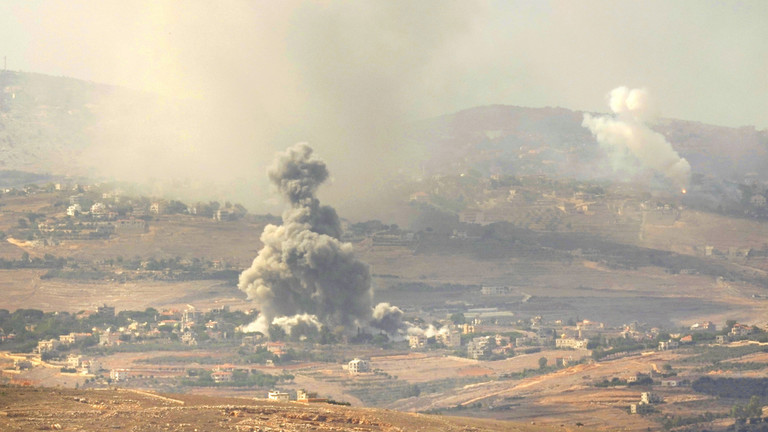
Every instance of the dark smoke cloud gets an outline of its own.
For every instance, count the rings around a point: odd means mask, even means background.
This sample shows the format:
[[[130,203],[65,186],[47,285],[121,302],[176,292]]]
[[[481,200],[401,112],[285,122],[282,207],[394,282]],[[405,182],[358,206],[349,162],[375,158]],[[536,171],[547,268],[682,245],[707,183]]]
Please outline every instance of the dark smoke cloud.
[[[239,288],[261,308],[261,315],[248,329],[265,332],[272,323],[288,331],[300,323],[305,326],[368,326],[374,314],[378,314],[380,323],[388,329],[398,330],[402,311],[388,305],[372,308],[371,280],[368,266],[355,258],[352,244],[339,241],[341,233],[339,218],[332,208],[320,205],[314,194],[319,186],[328,178],[328,172],[324,162],[313,156],[313,149],[301,142],[279,154],[268,173],[270,179],[291,204],[291,208],[284,212],[282,226],[268,225],[260,238],[264,246],[249,268],[240,275]]]
[[[316,190],[329,176],[325,163],[312,157],[313,150],[307,144],[297,144],[280,154],[268,171],[269,178],[288,199],[293,208],[287,211],[284,219],[309,225],[314,233],[325,234],[337,239],[341,237],[341,224],[336,212],[331,206],[320,206],[319,200],[315,198]]]
[[[374,328],[382,330],[390,334],[394,334],[405,329],[405,325],[403,321],[403,311],[399,308],[388,303],[383,302],[376,305],[376,306],[373,310],[372,318],[370,324]]]

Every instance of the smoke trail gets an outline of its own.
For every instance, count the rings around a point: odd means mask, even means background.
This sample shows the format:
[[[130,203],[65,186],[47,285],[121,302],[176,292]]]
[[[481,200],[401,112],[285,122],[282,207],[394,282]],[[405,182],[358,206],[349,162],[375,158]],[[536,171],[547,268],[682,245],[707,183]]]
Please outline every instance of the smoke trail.
[[[306,143],[298,143],[280,154],[267,173],[269,177],[292,206],[284,212],[282,226],[267,225],[261,237],[264,246],[249,268],[240,275],[239,286],[260,308],[262,314],[248,328],[266,333],[270,324],[278,325],[289,333],[299,324],[305,327],[325,325],[332,327],[341,325],[350,330],[355,326],[367,327],[370,323],[386,326],[385,330],[398,328],[402,311],[387,304],[377,306],[376,319],[371,323],[374,314],[369,270],[367,265],[355,258],[351,244],[340,242],[341,231],[339,218],[333,208],[320,205],[315,195],[316,189],[329,177],[325,163],[313,156],[313,151]]]
[[[594,117],[588,114],[584,114],[582,126],[589,128],[600,144],[607,149],[612,158],[614,170],[627,168],[627,156],[629,155],[644,167],[649,168],[663,175],[672,181],[676,187],[684,189],[689,182],[691,167],[686,159],[681,158],[664,136],[650,129],[645,122],[654,117],[648,101],[648,93],[642,89],[630,89],[626,87],[619,87],[611,91],[608,104],[615,115]]]

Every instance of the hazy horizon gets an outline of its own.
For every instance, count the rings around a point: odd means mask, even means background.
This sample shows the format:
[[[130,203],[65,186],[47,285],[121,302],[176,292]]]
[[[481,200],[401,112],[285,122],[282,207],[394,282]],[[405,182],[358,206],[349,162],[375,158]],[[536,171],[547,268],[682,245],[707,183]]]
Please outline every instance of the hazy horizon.
[[[198,2],[37,1],[4,1],[0,7],[0,55],[7,58],[8,68],[117,85],[160,95],[166,103],[136,107],[120,122],[113,121],[121,106],[118,100],[101,100],[102,121],[92,137],[101,147],[91,156],[103,172],[122,179],[190,177],[208,185],[223,179],[257,195],[264,208],[280,208],[262,174],[275,153],[297,142],[309,142],[331,167],[334,174],[326,195],[342,208],[370,195],[419,156],[401,138],[408,123],[481,105],[499,104],[532,107],[558,107],[591,112],[606,112],[607,93],[619,86],[648,89],[660,116],[720,125],[768,127],[768,2],[567,2],[563,1],[391,2]]]

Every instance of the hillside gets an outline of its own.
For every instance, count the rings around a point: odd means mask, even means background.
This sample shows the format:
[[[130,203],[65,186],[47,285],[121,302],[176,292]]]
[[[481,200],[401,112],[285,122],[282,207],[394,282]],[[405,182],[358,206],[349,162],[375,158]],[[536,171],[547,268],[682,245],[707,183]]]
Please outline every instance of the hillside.
[[[134,431],[268,431],[272,430],[289,431],[442,431],[541,431],[564,430],[488,420],[402,413],[386,410],[353,408],[324,404],[311,406],[293,403],[268,401],[263,399],[227,398],[184,395],[177,394],[162,396],[147,392],[111,389],[84,391],[65,389],[0,387],[0,428],[5,431],[49,430],[85,431],[129,430]]]
[[[94,145],[89,134],[97,123],[98,102],[106,96],[123,90],[113,87],[62,77],[54,77],[38,74],[9,71],[1,71],[0,79],[0,169],[20,170],[38,173],[73,174],[77,172],[79,157],[90,145]]]
[[[152,111],[157,101],[150,95],[121,88],[68,78],[13,71],[1,71],[0,80],[0,169],[64,175],[85,175],[94,172],[93,165],[99,163],[97,156],[121,139],[114,131],[128,131],[140,124],[157,126],[157,121],[184,118],[183,112]],[[408,162],[412,167],[419,167],[420,175],[453,174],[474,170],[484,174],[520,175],[543,174],[560,178],[592,178],[615,179],[605,163],[605,154],[582,123],[584,113],[563,108],[530,108],[500,105],[473,108],[411,124],[405,151],[417,158]],[[768,175],[761,167],[768,165],[768,131],[749,127],[733,128],[663,118],[651,126],[665,136],[679,153],[691,162],[694,175],[740,180],[749,172],[766,181]],[[194,134],[196,126],[180,123],[169,126],[172,130],[158,129],[159,137],[143,136],[150,140],[172,140],[176,136]]]
[[[472,108],[419,123],[412,135],[413,140],[423,144],[427,160],[423,165],[428,172],[436,174],[454,174],[472,169],[478,170],[485,174],[509,174],[520,175],[543,174],[561,178],[611,178],[612,174],[605,166],[604,155],[589,130],[582,126],[583,112],[560,108],[530,108],[502,105]],[[762,168],[768,163],[768,131],[750,127],[732,128],[672,119],[661,119],[650,127],[665,136],[679,153],[692,164],[693,174],[740,180],[746,173],[755,173],[764,180],[768,179]]]

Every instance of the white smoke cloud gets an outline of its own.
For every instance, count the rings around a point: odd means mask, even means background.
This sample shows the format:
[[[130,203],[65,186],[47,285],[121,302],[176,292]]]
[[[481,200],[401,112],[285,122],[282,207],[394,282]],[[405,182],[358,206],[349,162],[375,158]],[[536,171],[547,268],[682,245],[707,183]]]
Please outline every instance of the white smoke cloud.
[[[638,163],[641,168],[650,169],[665,176],[679,188],[685,188],[689,182],[691,169],[690,164],[676,152],[664,136],[650,129],[646,123],[655,117],[655,113],[650,104],[648,92],[643,89],[630,89],[626,87],[619,87],[611,91],[608,104],[615,115],[598,116],[584,115],[582,126],[588,128],[610,155],[614,170],[618,171],[623,170],[633,171]]]
[[[272,324],[282,328],[287,334],[292,335],[294,331],[298,331],[302,334],[309,334],[318,332],[321,328],[322,324],[316,316],[304,313],[305,314],[299,314],[292,316],[286,316],[276,317],[272,322]]]
[[[260,307],[260,316],[250,327],[265,333],[270,323],[278,325],[289,333],[299,325],[309,328],[345,326],[350,333],[355,326],[362,327],[372,326],[392,333],[401,327],[402,310],[386,303],[372,307],[371,279],[368,266],[355,258],[352,245],[340,241],[341,231],[339,218],[333,208],[321,205],[315,195],[317,189],[329,176],[324,162],[313,156],[313,149],[304,143],[299,143],[279,154],[268,173],[270,179],[288,200],[292,207],[283,213],[283,226],[267,225],[262,233],[261,240],[264,246],[249,268],[240,275],[238,287]]]
[[[438,335],[445,336],[450,335],[450,328],[447,326],[443,326],[438,329],[438,328],[431,324],[425,329],[415,326],[410,326],[407,331],[407,335],[422,335],[428,338],[433,337],[437,337]]]

